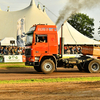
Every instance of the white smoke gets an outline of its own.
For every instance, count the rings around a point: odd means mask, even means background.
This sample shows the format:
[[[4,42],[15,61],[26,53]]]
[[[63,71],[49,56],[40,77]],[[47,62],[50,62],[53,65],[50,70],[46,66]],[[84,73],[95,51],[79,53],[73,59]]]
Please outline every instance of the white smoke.
[[[59,12],[60,16],[58,18],[56,22],[56,25],[60,23],[61,22],[63,22],[68,19],[71,15],[80,11],[81,10],[85,9],[89,9],[93,8],[97,6],[100,6],[100,0],[67,0],[67,2],[64,8],[62,8],[64,9]]]

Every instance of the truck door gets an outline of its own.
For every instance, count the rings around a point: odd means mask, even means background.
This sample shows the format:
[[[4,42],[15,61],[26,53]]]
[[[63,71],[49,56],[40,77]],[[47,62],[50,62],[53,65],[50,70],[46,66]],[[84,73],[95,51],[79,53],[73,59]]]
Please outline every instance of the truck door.
[[[36,34],[35,39],[35,45],[34,46],[35,50],[34,48],[35,52],[35,56],[40,56],[42,54],[48,53],[48,40],[47,35],[44,35]]]

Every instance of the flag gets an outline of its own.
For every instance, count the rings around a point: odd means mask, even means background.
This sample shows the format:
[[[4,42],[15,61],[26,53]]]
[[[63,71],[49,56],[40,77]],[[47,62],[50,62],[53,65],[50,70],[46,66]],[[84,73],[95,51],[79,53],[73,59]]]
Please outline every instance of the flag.
[[[17,21],[17,46],[20,47],[24,47],[25,45],[25,38],[26,40],[25,33],[25,17],[21,18]]]

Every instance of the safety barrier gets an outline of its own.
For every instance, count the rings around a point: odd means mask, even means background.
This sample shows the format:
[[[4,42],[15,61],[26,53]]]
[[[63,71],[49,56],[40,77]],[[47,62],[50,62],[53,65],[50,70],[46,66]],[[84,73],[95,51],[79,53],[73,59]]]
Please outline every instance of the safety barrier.
[[[4,62],[4,57],[2,56],[0,56],[0,62]]]
[[[25,62],[26,60],[26,59],[25,55],[1,55],[0,58],[0,62]]]

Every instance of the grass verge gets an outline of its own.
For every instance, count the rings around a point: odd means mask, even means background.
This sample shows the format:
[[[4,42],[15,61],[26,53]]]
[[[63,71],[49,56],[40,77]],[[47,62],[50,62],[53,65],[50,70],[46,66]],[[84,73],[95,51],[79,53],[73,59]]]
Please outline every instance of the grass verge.
[[[10,62],[6,63],[0,63],[0,65],[11,64],[26,64],[23,62]]]
[[[51,79],[53,78],[45,79],[32,79],[18,80],[3,80],[1,81],[0,79],[0,84],[12,84],[25,83],[47,83],[60,82],[89,82],[100,81],[100,77],[83,77],[79,78],[55,78]]]
[[[25,66],[25,63],[21,62],[17,62],[13,63],[0,63],[0,68],[14,68],[27,67],[34,67],[32,66]]]

